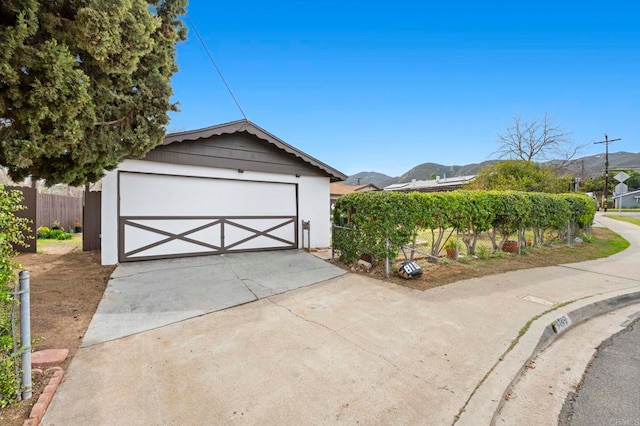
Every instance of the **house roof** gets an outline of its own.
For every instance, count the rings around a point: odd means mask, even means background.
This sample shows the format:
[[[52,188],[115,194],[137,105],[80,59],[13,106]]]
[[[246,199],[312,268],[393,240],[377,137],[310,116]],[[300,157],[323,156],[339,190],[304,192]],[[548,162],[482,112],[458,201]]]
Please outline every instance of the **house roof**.
[[[613,199],[614,198],[618,198],[630,196],[640,196],[640,190],[637,190],[633,191],[627,192],[623,194],[614,195]]]
[[[409,192],[413,191],[430,192],[443,191],[457,189],[463,185],[469,183],[475,179],[475,175],[468,175],[466,176],[462,176],[447,178],[439,178],[432,180],[413,180],[410,182],[394,184],[388,186],[383,189],[386,191],[400,191]]]
[[[330,184],[330,194],[339,196],[348,194],[354,192],[358,192],[364,190],[379,190],[381,189],[372,183],[359,185],[347,185],[343,183],[339,182],[334,182]]]
[[[332,181],[339,181],[346,180],[347,176],[335,169],[307,154],[297,149],[260,127],[248,120],[242,119],[205,128],[168,134],[162,143],[163,146],[186,141],[193,141],[226,134],[245,132],[250,134],[286,152],[295,156],[309,165],[319,169],[330,177]]]

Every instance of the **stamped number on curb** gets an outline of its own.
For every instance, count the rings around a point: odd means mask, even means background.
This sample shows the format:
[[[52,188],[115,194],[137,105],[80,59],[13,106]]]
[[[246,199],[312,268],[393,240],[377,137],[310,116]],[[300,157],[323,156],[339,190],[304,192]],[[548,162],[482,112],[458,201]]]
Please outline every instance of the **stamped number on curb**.
[[[572,323],[570,317],[567,315],[563,315],[555,320],[552,324],[552,328],[555,333],[559,334],[569,327]]]

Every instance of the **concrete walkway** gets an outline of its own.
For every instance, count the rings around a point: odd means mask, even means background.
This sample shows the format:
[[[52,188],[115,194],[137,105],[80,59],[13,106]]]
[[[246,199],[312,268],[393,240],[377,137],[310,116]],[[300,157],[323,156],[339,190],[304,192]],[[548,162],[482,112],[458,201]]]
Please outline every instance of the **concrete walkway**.
[[[462,424],[487,424],[480,411],[471,410],[493,401],[482,401],[480,392],[466,404],[483,378],[493,368],[528,320],[548,309],[549,305],[588,297],[640,290],[638,258],[640,251],[640,227],[603,218],[598,220],[632,242],[631,249],[607,259],[562,266],[516,271],[500,275],[467,280],[422,292],[348,273],[325,282],[134,335],[79,349],[42,423],[46,425],[70,425],[227,424],[408,424],[451,425],[463,407]]]

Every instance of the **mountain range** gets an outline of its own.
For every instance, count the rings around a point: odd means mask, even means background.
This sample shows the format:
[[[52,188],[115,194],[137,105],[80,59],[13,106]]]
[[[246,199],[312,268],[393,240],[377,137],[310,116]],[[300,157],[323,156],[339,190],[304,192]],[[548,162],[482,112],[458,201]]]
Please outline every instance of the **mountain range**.
[[[372,183],[381,188],[392,184],[409,182],[413,179],[420,180],[426,180],[433,179],[437,176],[442,177],[451,177],[477,174],[481,168],[492,164],[500,160],[489,160],[483,162],[464,165],[454,165],[448,166],[430,162],[419,164],[400,176],[396,177],[373,171],[365,171],[349,176],[345,183],[349,185],[354,185]],[[604,154],[574,158],[567,167],[567,171],[583,178],[604,174],[605,167]],[[631,169],[640,170],[640,153],[617,152],[609,154],[609,172],[614,172],[620,169]],[[543,164],[554,164],[554,160]]]

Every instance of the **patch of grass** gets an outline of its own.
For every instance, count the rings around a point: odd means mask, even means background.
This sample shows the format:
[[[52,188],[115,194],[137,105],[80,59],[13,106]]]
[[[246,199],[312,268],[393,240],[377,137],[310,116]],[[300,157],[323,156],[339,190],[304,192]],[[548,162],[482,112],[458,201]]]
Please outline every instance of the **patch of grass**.
[[[64,253],[74,250],[75,247],[80,248],[82,247],[82,234],[72,234],[72,238],[66,240],[44,239],[37,239],[37,253],[43,254],[47,254]]]
[[[72,238],[64,240],[52,239],[38,239],[37,244],[39,246],[45,246],[61,244],[77,244],[82,241],[82,234],[72,234]]]
[[[630,223],[640,226],[640,219],[635,218],[631,217],[615,215],[606,214],[605,217],[613,219]]]

